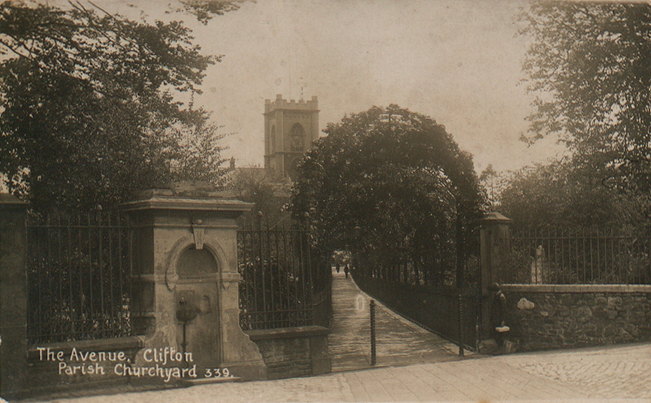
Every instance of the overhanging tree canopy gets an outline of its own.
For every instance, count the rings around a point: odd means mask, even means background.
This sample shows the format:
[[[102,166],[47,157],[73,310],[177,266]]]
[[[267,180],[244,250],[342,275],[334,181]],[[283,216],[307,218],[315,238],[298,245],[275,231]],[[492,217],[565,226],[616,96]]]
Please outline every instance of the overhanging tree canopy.
[[[468,241],[484,204],[470,154],[462,151],[443,127],[428,117],[393,105],[386,108],[374,107],[367,111],[344,118],[341,123],[328,125],[325,131],[328,135],[318,140],[312,150],[307,152],[298,169],[298,179],[294,186],[292,205],[294,216],[301,218],[307,218],[318,244],[328,250],[347,248],[356,251],[377,252],[396,260],[418,261],[425,252],[448,243],[449,250],[464,253],[463,244]]]
[[[219,61],[219,57],[201,55],[199,46],[193,44],[189,29],[178,22],[148,24],[108,13],[94,5],[86,7],[80,2],[72,2],[64,9],[41,4],[8,1],[0,5],[0,91],[2,110],[0,114],[0,172],[6,176],[11,191],[31,200],[37,209],[59,205],[67,207],[91,207],[98,204],[113,205],[125,199],[131,191],[185,176],[201,179],[215,180],[220,148],[216,143],[221,136],[205,111],[180,102],[173,96],[177,92],[195,93],[208,65]],[[197,155],[216,152],[213,161],[197,161]],[[194,2],[182,2],[194,10]],[[218,13],[230,8],[221,7]]]
[[[632,3],[614,2],[572,2],[537,1],[521,18],[528,25],[520,32],[533,38],[523,67],[528,76],[528,89],[540,95],[534,104],[535,112],[530,116],[532,141],[551,133],[558,133],[575,154],[577,163],[592,166],[600,172],[605,184],[646,192],[650,189],[651,180],[651,5],[641,2]]]

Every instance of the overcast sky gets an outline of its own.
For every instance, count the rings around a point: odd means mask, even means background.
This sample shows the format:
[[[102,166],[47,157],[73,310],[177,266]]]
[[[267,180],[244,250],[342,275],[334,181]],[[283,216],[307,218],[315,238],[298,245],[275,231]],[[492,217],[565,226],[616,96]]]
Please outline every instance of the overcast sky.
[[[215,18],[204,27],[184,15],[185,22],[194,29],[196,40],[207,53],[224,55],[223,61],[209,68],[203,86],[204,94],[195,100],[213,112],[213,119],[234,134],[223,141],[230,147],[223,156],[235,156],[238,166],[263,165],[263,121],[264,101],[280,94],[287,99],[319,97],[320,129],[324,129],[327,123],[340,121],[344,115],[364,111],[374,105],[386,106],[392,103],[429,116],[445,126],[462,148],[472,153],[478,173],[490,163],[497,170],[511,170],[556,155],[560,149],[551,139],[529,148],[517,139],[528,129],[524,118],[531,112],[530,99],[525,93],[525,85],[517,85],[522,78],[521,63],[526,50],[527,39],[516,35],[518,28],[516,16],[528,3],[522,0],[467,1],[453,0],[260,0],[243,3],[239,10]],[[165,3],[151,0],[96,0],[101,4],[124,10],[128,4],[133,4],[155,18]]]

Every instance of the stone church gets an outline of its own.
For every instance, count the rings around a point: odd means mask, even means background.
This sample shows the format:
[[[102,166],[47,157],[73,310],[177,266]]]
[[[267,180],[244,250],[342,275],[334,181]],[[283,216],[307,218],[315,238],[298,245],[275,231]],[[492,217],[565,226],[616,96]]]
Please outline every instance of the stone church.
[[[305,152],[311,148],[313,143],[319,136],[319,126],[318,117],[319,113],[317,96],[313,96],[311,100],[285,100],[279,93],[274,100],[265,99],[264,122],[264,167],[235,167],[235,160],[231,158],[231,165],[225,178],[226,188],[233,192],[235,198],[256,203],[254,210],[262,211],[270,221],[282,221],[288,214],[283,207],[290,199],[292,181],[296,179],[296,167]]]
[[[231,181],[242,175],[264,177],[266,182],[272,183],[282,192],[281,188],[288,188],[296,174],[296,167],[303,154],[310,149],[314,141],[319,137],[318,100],[316,96],[307,101],[300,99],[299,101],[283,99],[280,93],[273,102],[269,99],[265,99],[264,124],[264,168],[250,167],[235,167],[235,160],[231,158],[230,175]]]
[[[318,116],[319,112],[317,96],[313,96],[309,101],[300,100],[297,102],[293,100],[288,101],[282,98],[282,94],[278,94],[273,102],[269,99],[265,100],[264,122],[265,126],[265,143],[264,166],[265,170],[272,170],[277,177],[295,179],[296,166],[304,152],[308,150],[319,135],[319,127]]]

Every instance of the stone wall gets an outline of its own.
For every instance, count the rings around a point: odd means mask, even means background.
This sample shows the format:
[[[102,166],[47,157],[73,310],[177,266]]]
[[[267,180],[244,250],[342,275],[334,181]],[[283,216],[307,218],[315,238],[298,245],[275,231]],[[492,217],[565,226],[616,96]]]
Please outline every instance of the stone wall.
[[[507,298],[507,324],[511,329],[509,337],[516,342],[518,351],[528,351],[561,348],[571,348],[646,341],[651,341],[651,286],[638,285],[503,285],[502,289]],[[533,307],[529,304],[519,303],[523,298],[533,303]]]
[[[329,356],[327,339],[328,329],[320,326],[307,326],[303,327],[261,330],[251,330],[246,332],[257,345],[267,368],[267,379],[278,379],[294,377],[318,375],[331,372],[331,360]]]

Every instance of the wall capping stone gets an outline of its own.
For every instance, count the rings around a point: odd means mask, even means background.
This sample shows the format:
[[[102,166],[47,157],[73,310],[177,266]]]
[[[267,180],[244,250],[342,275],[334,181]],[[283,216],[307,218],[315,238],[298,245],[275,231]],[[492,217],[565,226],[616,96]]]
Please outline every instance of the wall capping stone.
[[[321,336],[328,335],[330,331],[328,328],[320,326],[302,326],[300,327],[294,327],[270,329],[251,330],[245,331],[252,341],[272,339],[308,337]]]
[[[153,210],[210,211],[215,212],[219,211],[244,213],[249,211],[254,204],[235,200],[227,200],[195,198],[182,198],[170,196],[156,196],[146,199],[123,203],[122,208],[126,211]]]
[[[10,194],[6,193],[0,193],[0,204],[7,208],[14,206],[19,207],[25,208],[27,207],[27,203]]]
[[[617,293],[632,293],[636,292],[643,293],[651,293],[651,285],[614,285],[592,284],[562,285],[518,284],[503,284],[499,286],[504,291],[514,292],[565,293],[606,293],[610,292]]]

